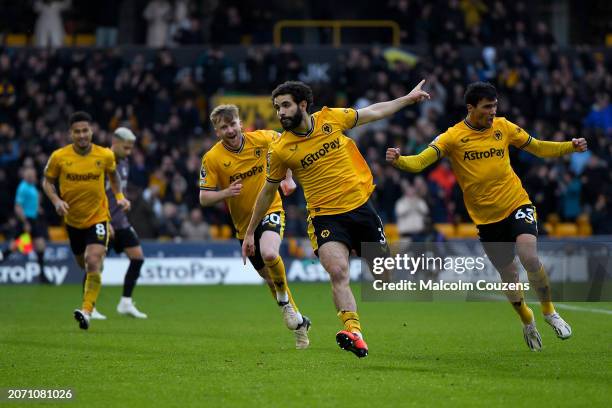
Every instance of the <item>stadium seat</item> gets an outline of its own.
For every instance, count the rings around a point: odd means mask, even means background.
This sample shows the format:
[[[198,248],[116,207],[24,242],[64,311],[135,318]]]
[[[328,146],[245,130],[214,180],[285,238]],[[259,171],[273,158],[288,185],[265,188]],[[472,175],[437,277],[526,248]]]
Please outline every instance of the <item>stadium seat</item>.
[[[211,225],[210,228],[210,234],[212,239],[220,239],[221,231],[220,232],[220,227],[217,225]]]
[[[589,216],[586,214],[582,214],[577,217],[576,221],[576,225],[578,230],[578,235],[581,236],[591,236],[592,234],[592,227],[590,223]]]
[[[295,238],[289,238],[287,242],[288,242],[288,251],[291,256],[298,258],[303,258],[304,256],[304,250],[299,244],[298,240]]]
[[[83,47],[87,47],[94,46],[96,43],[96,36],[93,34],[76,34],[75,38],[74,39],[74,46]]]
[[[231,239],[233,234],[232,235],[232,230],[231,226],[227,225],[222,225],[220,229],[220,236],[219,238],[224,240]]]
[[[560,218],[556,213],[552,213],[547,216],[546,222],[550,224],[553,228],[560,222]]]
[[[548,235],[552,235],[554,232],[554,224],[547,222],[546,221],[543,225],[545,231]],[[542,233],[542,231],[539,231],[539,233]]]
[[[453,224],[447,223],[438,223],[434,224],[435,229],[445,237],[451,239],[449,238],[454,238],[456,234],[455,231],[455,227]]]
[[[389,243],[393,243],[397,241],[400,237],[398,229],[397,224],[386,224],[384,227],[384,231],[387,239]]]
[[[25,34],[7,34],[5,38],[5,45],[9,47],[18,47],[27,46],[28,44],[28,36]]]
[[[461,223],[457,225],[456,232],[456,237],[459,238],[478,238],[478,231],[476,225],[472,223]]]
[[[68,240],[67,232],[63,226],[51,226],[48,228],[48,232],[50,241],[55,242],[59,242]]]
[[[570,237],[578,235],[578,229],[576,223],[560,223],[555,226],[552,236],[561,238],[564,237]]]

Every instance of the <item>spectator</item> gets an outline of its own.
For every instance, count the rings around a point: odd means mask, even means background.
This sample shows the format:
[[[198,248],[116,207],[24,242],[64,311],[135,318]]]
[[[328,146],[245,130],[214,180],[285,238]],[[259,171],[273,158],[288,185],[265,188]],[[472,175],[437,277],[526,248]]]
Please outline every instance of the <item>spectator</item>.
[[[183,221],[181,228],[181,234],[182,238],[189,240],[203,240],[210,239],[210,228],[208,224],[204,222],[202,214],[202,210],[198,207],[192,209],[189,215],[189,219]]]
[[[62,17],[62,13],[70,8],[71,4],[71,0],[46,0],[42,1],[38,0],[34,2],[34,11],[39,15],[36,21],[34,33],[34,45],[40,47],[49,47],[54,48],[62,46],[64,41],[64,29]]]
[[[167,201],[163,206],[162,215],[160,222],[159,230],[159,234],[161,237],[172,238],[180,238],[181,226],[181,219],[178,211],[178,207],[174,204]]]
[[[404,194],[395,204],[395,214],[397,221],[397,225],[399,233],[402,238],[418,241],[420,240],[420,235],[424,233],[425,229],[426,221],[429,211],[425,200],[416,194],[415,188],[407,182],[403,182],[402,187]]]
[[[164,0],[151,0],[146,7],[143,13],[143,17],[148,23],[146,43],[148,47],[159,48],[168,45],[169,22],[172,16],[172,10],[168,1]]]

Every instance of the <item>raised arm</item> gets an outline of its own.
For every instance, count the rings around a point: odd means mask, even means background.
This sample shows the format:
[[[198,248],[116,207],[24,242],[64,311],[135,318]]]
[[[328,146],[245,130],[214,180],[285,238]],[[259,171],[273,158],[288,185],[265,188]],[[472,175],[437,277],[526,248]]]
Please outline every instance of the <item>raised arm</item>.
[[[400,148],[388,148],[386,154],[386,160],[398,169],[413,173],[417,173],[420,172],[438,160],[438,152],[432,147],[430,146],[417,155],[405,156],[400,156]]]
[[[250,222],[247,228],[242,247],[243,262],[246,264],[246,257],[249,256],[254,255],[255,251],[254,238],[254,232],[258,224],[265,215],[272,203],[280,183],[275,183],[267,180],[257,198],[251,218]]]
[[[358,120],[356,126],[362,125],[367,123],[385,118],[392,115],[403,108],[426,99],[430,99],[430,95],[426,92],[422,90],[425,80],[424,78],[419,84],[412,89],[410,93],[399,98],[390,101],[377,103],[358,110]]]
[[[572,139],[572,141],[564,142],[541,141],[530,136],[525,145],[520,148],[536,156],[544,158],[558,157],[575,152],[584,152],[588,149],[586,140],[584,138]]]

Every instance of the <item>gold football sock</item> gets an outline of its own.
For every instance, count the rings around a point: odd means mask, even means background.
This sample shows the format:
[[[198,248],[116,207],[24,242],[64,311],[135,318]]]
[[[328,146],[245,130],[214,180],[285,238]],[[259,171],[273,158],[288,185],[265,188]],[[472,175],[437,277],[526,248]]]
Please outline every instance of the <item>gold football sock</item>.
[[[526,304],[524,300],[524,294],[522,290],[508,290],[503,292],[504,293],[524,324],[530,324],[533,320],[533,312]]]
[[[550,286],[548,276],[542,264],[536,272],[527,271],[528,278],[540,301],[543,314],[547,315],[555,312],[554,306],[552,302]]]
[[[273,280],[276,291],[277,297],[276,295],[277,301],[283,301],[291,303],[295,311],[298,312],[299,311],[294,301],[288,286],[286,276],[285,267],[281,257],[277,255],[277,258],[270,262],[264,261],[268,269],[270,278]]]
[[[521,297],[520,301],[512,302],[511,303],[513,307],[519,316],[523,324],[527,324],[531,323],[534,319],[533,311],[527,306],[523,298]]]
[[[86,276],[83,299],[82,309],[90,313],[91,313],[94,307],[96,301],[100,292],[101,286],[101,274],[98,272],[89,272]]]
[[[356,332],[361,333],[361,327],[358,313],[349,311],[338,311],[338,316],[342,322],[344,326],[346,331],[352,332]]]

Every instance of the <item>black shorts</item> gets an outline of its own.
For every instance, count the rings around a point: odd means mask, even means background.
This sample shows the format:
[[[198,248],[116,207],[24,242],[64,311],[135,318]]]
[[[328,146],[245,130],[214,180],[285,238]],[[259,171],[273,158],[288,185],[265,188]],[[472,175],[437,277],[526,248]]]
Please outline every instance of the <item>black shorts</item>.
[[[86,247],[92,244],[99,244],[108,247],[109,236],[108,229],[108,222],[104,221],[93,225],[87,228],[81,229],[66,225],[66,228],[70,243],[71,249],[74,255],[80,255],[84,254]]]
[[[43,217],[38,217],[36,218],[27,218],[27,220],[30,225],[30,234],[33,239],[39,238],[48,239],[48,232],[47,225]],[[25,228],[23,223],[19,221],[16,231],[16,237],[18,237],[25,232]]]
[[[358,256],[361,256],[362,243],[374,243],[383,244],[376,246],[384,252],[378,255],[388,256],[390,252],[384,231],[384,227],[381,220],[373,206],[370,200],[359,207],[345,213],[330,215],[319,215],[308,219],[308,232],[315,255],[318,255],[318,250],[324,243],[332,241],[340,242],[346,245],[349,251],[354,250]]]
[[[266,215],[257,227],[254,234],[255,254],[249,257],[250,262],[257,271],[261,270],[265,265],[265,264],[261,255],[260,246],[260,241],[262,236],[265,231],[272,231],[278,233],[282,239],[284,231],[285,221],[284,211],[278,211]],[[243,242],[241,238],[240,242],[241,246]]]
[[[109,247],[113,248],[114,252],[118,254],[124,251],[125,248],[137,247],[140,246],[140,242],[138,236],[136,232],[132,226],[127,228],[117,229],[114,230],[114,235],[110,242]]]
[[[500,221],[489,224],[478,225],[479,236],[485,250],[493,265],[499,269],[505,267],[513,261],[515,256],[515,248],[514,244],[501,244],[504,243],[514,243],[519,235],[524,234],[528,234],[538,236],[536,208],[531,204],[527,204],[517,208],[506,218]]]

